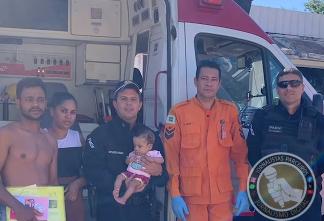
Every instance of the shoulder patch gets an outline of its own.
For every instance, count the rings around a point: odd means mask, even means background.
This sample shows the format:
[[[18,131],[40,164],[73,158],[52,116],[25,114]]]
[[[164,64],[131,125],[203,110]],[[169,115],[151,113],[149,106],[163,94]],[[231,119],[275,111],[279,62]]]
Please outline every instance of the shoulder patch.
[[[166,124],[176,124],[176,117],[173,115],[168,115],[166,120]]]
[[[91,149],[95,148],[95,147],[90,137],[89,139],[88,137],[87,141]]]
[[[170,128],[165,128],[165,132],[164,135],[167,140],[171,139],[174,135],[175,131],[175,128],[169,127]]]

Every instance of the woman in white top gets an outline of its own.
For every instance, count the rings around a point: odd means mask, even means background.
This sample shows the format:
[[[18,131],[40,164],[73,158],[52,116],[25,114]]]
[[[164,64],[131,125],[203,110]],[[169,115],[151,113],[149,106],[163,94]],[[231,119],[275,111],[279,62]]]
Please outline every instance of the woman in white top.
[[[52,127],[46,130],[53,135],[58,141],[58,180],[59,184],[65,187],[65,191],[66,221],[85,221],[85,208],[83,198],[83,188],[87,183],[81,172],[82,166],[82,162],[84,139],[79,132],[70,129],[76,119],[77,103],[73,95],[65,92],[58,92],[54,94],[50,104],[51,108],[50,112],[53,119]]]

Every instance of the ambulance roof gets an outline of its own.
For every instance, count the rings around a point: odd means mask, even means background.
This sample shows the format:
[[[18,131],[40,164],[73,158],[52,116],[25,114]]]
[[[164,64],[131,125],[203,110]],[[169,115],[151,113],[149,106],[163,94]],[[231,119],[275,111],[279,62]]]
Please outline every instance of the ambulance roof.
[[[202,24],[215,26],[227,28],[245,32],[253,34],[258,36],[273,44],[274,43],[271,39],[257,24],[251,17],[232,0],[224,0],[222,9],[213,9],[203,8],[198,6],[198,0],[178,0],[179,22],[185,22]]]

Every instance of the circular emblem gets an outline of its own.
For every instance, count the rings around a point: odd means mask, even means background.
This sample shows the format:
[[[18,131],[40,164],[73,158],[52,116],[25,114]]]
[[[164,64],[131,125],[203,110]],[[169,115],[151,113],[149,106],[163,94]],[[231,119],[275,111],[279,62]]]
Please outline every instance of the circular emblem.
[[[313,172],[307,163],[303,159],[293,154],[280,152],[278,153],[270,154],[258,161],[251,171],[247,182],[248,194],[249,199],[256,211],[267,218],[273,220],[292,220],[302,215],[310,206],[315,198],[316,190],[316,181]]]

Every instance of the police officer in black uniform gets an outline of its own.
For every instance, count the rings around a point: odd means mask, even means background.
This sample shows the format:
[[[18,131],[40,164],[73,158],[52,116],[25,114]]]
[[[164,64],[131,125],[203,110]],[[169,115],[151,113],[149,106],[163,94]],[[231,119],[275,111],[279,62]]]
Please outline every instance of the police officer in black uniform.
[[[318,112],[316,107],[312,106],[307,106],[301,97],[304,90],[303,77],[301,72],[296,69],[289,68],[282,71],[277,75],[276,81],[277,85],[276,89],[280,99],[277,105],[267,105],[261,110],[257,112],[252,122],[247,139],[247,144],[249,149],[248,156],[249,161],[252,167],[263,157],[270,154],[278,152],[286,152],[294,154],[300,157],[308,163],[312,168],[317,179],[318,184],[322,182],[321,175],[324,172],[323,161],[319,156],[323,156],[323,146],[321,139],[324,135],[323,131],[324,127],[324,118],[322,114]],[[304,221],[308,220],[315,221],[321,221],[321,197],[319,194],[320,188],[317,188],[316,196],[310,208],[303,214],[293,220]],[[256,212],[254,218],[255,221],[269,220]]]
[[[144,159],[141,164],[146,168],[146,172],[152,176],[148,186],[142,186],[136,190],[136,193],[127,201],[126,205],[122,205],[116,202],[112,194],[114,189],[114,183],[117,175],[126,170],[127,166],[125,162],[126,158],[130,152],[134,150],[133,140],[134,130],[136,127],[137,114],[142,105],[139,88],[133,81],[124,81],[118,83],[114,94],[114,99],[113,103],[116,110],[117,114],[112,120],[98,127],[87,137],[84,155],[84,174],[88,181],[96,188],[97,200],[97,221],[152,221],[151,209],[152,199],[152,186],[162,187],[166,185],[169,177],[165,165],[156,164]],[[160,151],[164,158],[164,153],[163,146],[160,138],[157,135],[152,149]],[[124,183],[120,190],[120,194],[123,195],[126,188]],[[126,183],[130,182],[129,178]]]

